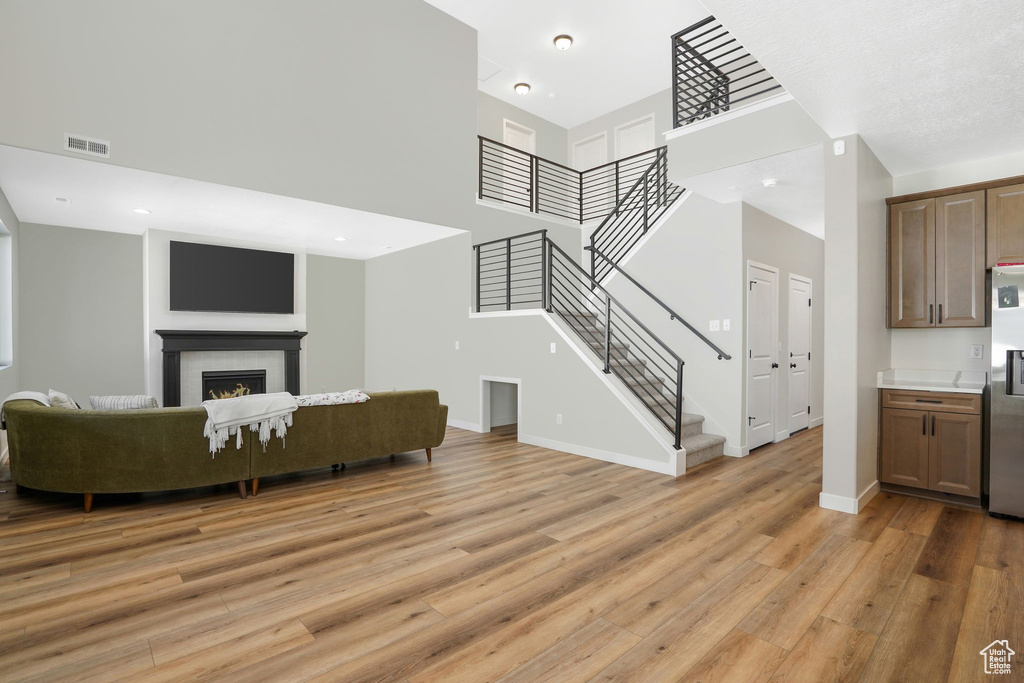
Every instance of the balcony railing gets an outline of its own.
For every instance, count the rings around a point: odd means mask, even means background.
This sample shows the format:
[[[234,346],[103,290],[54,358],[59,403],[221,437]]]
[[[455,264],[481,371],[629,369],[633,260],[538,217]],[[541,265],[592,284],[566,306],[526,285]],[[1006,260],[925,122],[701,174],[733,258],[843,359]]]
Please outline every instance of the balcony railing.
[[[606,217],[655,160],[664,156],[664,146],[581,171],[478,135],[479,172],[478,177],[478,198],[503,203],[531,212],[549,215],[581,223]]]
[[[782,90],[782,86],[767,71],[712,15],[672,36],[672,75],[674,128],[682,127],[727,111],[739,105],[750,104],[774,91]]]

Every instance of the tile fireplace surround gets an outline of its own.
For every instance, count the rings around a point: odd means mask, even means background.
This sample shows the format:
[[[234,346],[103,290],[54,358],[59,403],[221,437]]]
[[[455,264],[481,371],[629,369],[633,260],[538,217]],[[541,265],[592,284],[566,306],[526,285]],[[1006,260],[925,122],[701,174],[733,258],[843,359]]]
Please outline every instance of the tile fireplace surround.
[[[284,391],[299,394],[299,355],[301,339],[308,333],[301,331],[218,331],[196,330],[155,330],[163,340],[163,406],[193,406],[201,404],[202,370],[267,370],[267,392]]]

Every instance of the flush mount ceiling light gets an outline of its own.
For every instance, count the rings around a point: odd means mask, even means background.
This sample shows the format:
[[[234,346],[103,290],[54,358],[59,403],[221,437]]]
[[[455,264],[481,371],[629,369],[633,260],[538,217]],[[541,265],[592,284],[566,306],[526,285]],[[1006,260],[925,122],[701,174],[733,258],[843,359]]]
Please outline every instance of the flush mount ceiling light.
[[[515,84],[514,89],[517,94],[521,95],[525,95],[529,93],[531,88],[530,84],[523,82]]]
[[[340,236],[333,238],[336,240],[334,241],[342,242],[346,241],[346,238]]]
[[[767,178],[762,181],[763,186],[766,188],[772,188],[776,187],[777,183],[777,179],[773,178]]]
[[[573,38],[567,34],[563,34],[555,37],[553,41],[556,48],[560,50],[568,50],[572,46],[573,42]]]
[[[132,211],[135,213],[143,215],[147,215],[151,214],[151,211],[147,209],[143,208],[134,208]]]

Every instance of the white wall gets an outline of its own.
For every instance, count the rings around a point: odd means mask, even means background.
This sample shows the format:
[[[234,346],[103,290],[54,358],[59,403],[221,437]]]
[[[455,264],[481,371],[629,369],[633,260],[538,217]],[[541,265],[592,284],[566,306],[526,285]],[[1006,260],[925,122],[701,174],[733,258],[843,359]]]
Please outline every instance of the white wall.
[[[824,241],[747,204],[743,204],[743,262],[750,260],[779,268],[779,357],[778,388],[775,415],[775,427],[778,439],[789,435],[788,424],[789,388],[788,384],[789,340],[788,336],[789,314],[789,278],[792,273],[812,280],[810,394],[810,426],[822,424],[824,407],[824,272]],[[743,293],[745,314],[748,288],[744,286]],[[741,355],[745,369],[748,356],[745,350]]]
[[[144,371],[141,338],[143,315],[143,237],[135,235],[21,223],[19,237],[19,307],[25,314],[20,316],[18,329],[20,378],[21,388],[45,392],[51,388],[68,393],[83,406],[88,406],[89,395],[144,393]]]
[[[20,363],[18,343],[18,332],[20,328],[18,299],[19,269],[19,259],[18,255],[20,224],[1,188],[0,191],[0,232],[6,231],[7,235],[2,237],[3,243],[0,247],[0,268],[10,270],[10,285],[5,276],[0,282],[0,324],[5,328],[0,331],[0,391],[0,400],[14,392],[20,390]],[[5,448],[0,444],[0,452]]]
[[[884,199],[892,194],[892,178],[859,136],[846,136],[846,154],[835,157],[829,144],[824,151],[825,223],[825,372],[824,409],[829,418],[824,430],[822,506],[856,513],[877,489],[878,398],[876,373],[890,363],[890,336],[885,323],[886,243]]]
[[[1024,175],[1024,152],[944,167],[913,174],[893,177],[893,195],[901,195],[940,189],[979,182]]]
[[[520,440],[544,440],[545,445],[571,444],[643,467],[666,467],[668,462],[667,440],[656,436],[615,397],[598,374],[568,348],[555,327],[535,312],[517,316],[470,317],[468,287],[471,263],[471,238],[466,234],[366,261],[366,387],[370,390],[433,388],[439,391],[442,402],[449,405],[450,424],[480,427],[482,376],[521,379],[519,390],[521,409],[518,420]],[[550,343],[556,343],[556,354],[550,353]],[[557,424],[556,414],[563,414],[562,425]]]
[[[308,386],[302,390],[308,392],[341,391],[364,386],[365,298],[365,261],[345,259],[309,254],[306,258],[306,317],[308,334],[302,344],[305,351]]]
[[[622,267],[633,277],[730,355],[733,360],[718,360],[714,351],[624,278],[617,275],[608,280],[607,289],[684,360],[684,411],[705,416],[704,432],[726,436],[728,453],[739,456],[744,445],[742,389],[743,385],[743,299],[744,277],[742,245],[742,211],[740,203],[720,204],[697,194],[690,194]],[[709,320],[729,318],[733,323],[731,331],[708,332]]]

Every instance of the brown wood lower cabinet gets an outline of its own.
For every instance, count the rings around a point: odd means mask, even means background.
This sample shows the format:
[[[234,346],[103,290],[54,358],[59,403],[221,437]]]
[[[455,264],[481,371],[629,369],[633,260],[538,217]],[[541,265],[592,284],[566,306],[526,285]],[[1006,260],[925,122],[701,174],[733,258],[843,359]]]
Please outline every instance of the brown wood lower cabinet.
[[[881,417],[880,462],[880,482],[886,484],[954,495],[977,500],[981,492],[981,479],[982,422],[980,401],[972,401],[972,413],[964,413],[964,395],[926,392],[883,390]],[[918,401],[923,409],[892,408],[887,405],[908,403],[908,399]]]

